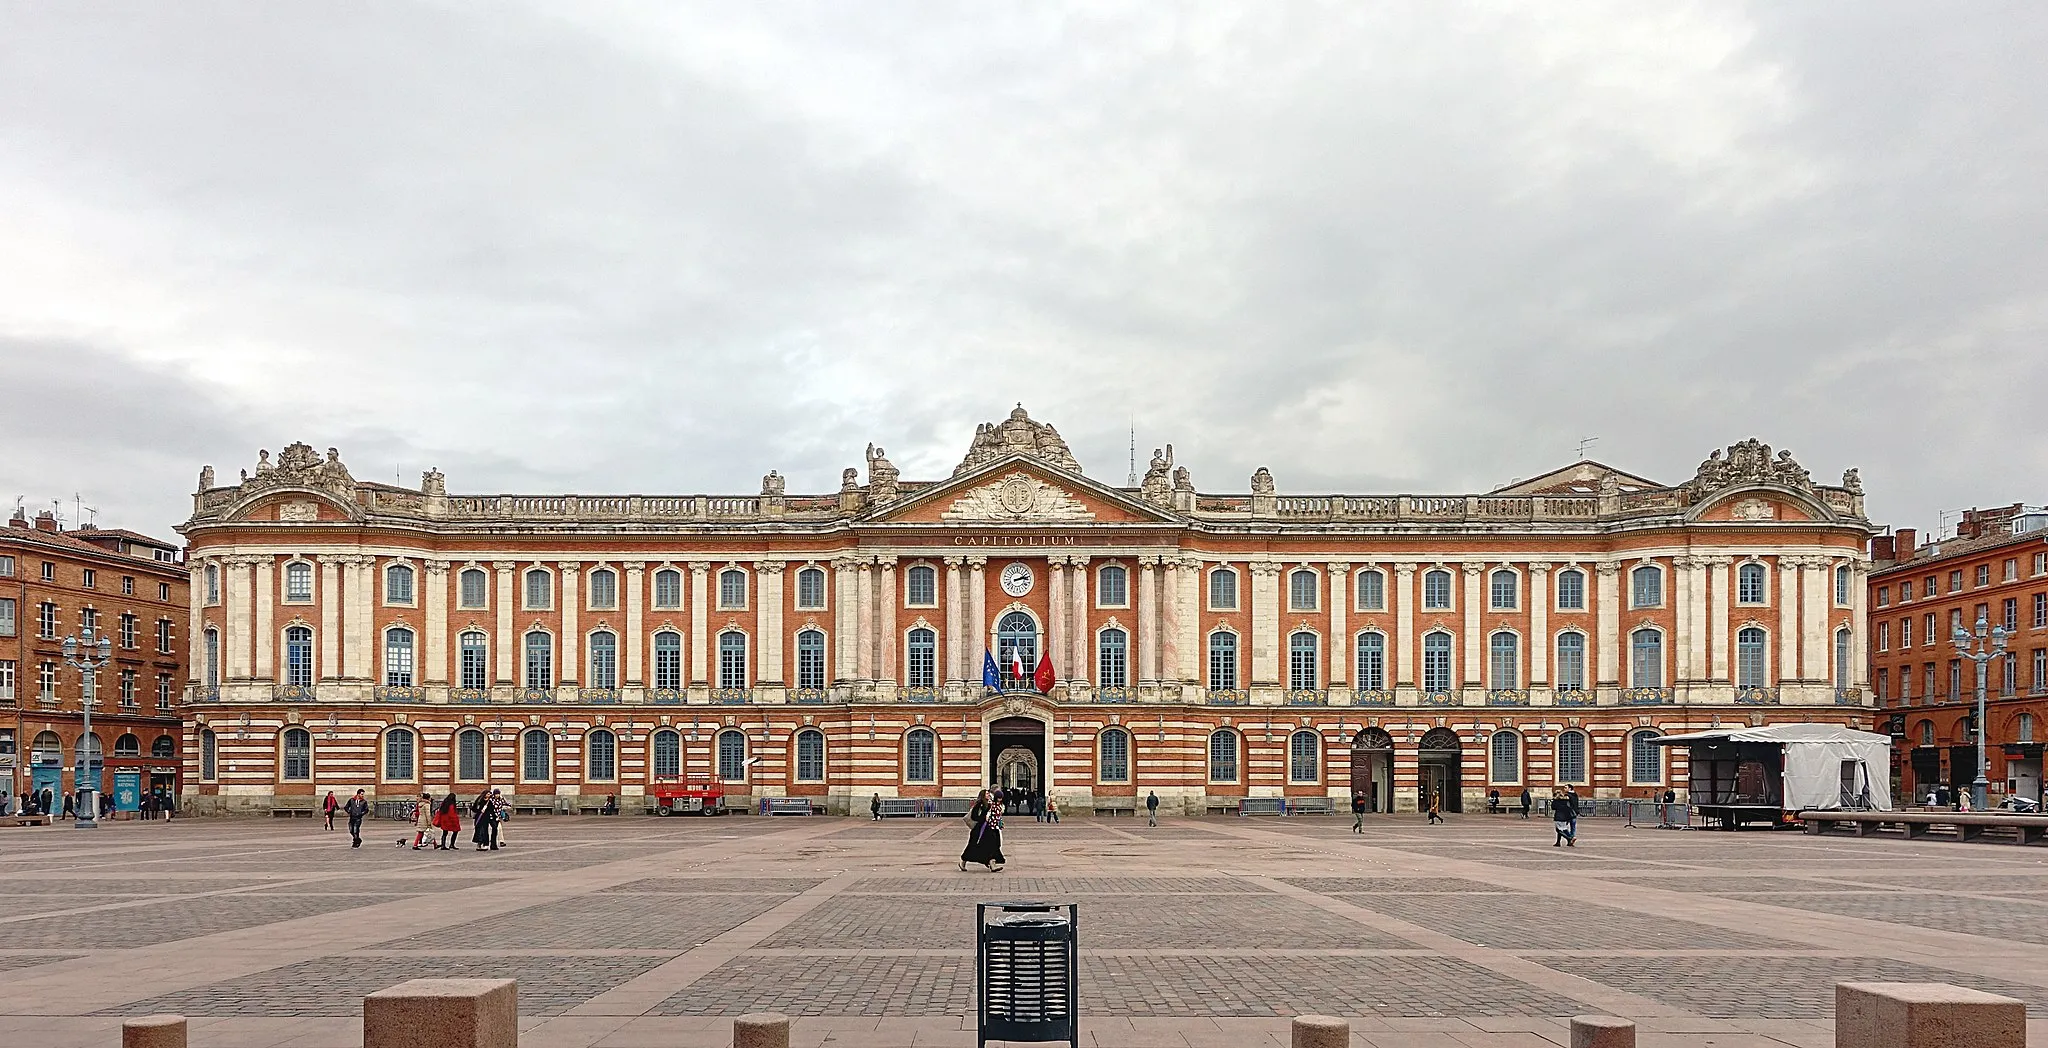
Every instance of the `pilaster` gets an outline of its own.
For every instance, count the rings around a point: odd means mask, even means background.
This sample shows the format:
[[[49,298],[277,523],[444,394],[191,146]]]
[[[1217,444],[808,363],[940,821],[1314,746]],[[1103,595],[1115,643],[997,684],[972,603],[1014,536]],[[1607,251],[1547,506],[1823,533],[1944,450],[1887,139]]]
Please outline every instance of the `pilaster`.
[[[1799,630],[1799,558],[1781,554],[1777,559],[1778,574],[1774,595],[1780,616],[1775,638],[1779,659],[1778,681],[1781,685],[1792,683],[1800,677],[1798,666]]]
[[[222,616],[225,624],[226,671],[223,675],[225,682],[244,683],[252,676],[253,650],[251,645],[253,630],[251,609],[253,585],[251,578],[254,568],[254,559],[244,554],[223,558],[224,572]]]
[[[449,563],[439,560],[427,560],[422,567],[424,624],[422,649],[424,661],[420,669],[420,678],[425,686],[446,686],[451,679],[447,616],[449,575]]]
[[[1714,557],[1707,560],[1709,597],[1708,601],[1710,628],[1710,680],[1717,685],[1732,685],[1730,661],[1731,633],[1731,597],[1730,590],[1732,557]]]
[[[1345,562],[1332,562],[1324,566],[1329,579],[1328,602],[1329,640],[1327,646],[1328,669],[1327,678],[1329,687],[1334,691],[1348,688],[1351,641],[1348,624],[1349,599],[1348,594],[1348,582],[1352,565]]]
[[[964,559],[968,570],[969,641],[965,658],[975,667],[967,675],[970,680],[980,680],[983,660],[974,660],[972,656],[976,647],[983,648],[985,656],[989,645],[986,599],[987,591],[985,573],[987,558],[983,556],[970,556]]]
[[[1801,559],[1801,680],[1813,684],[1828,683],[1832,645],[1829,641],[1827,626],[1832,600],[1832,581],[1828,576],[1830,562],[1824,557],[1808,556]]]
[[[759,660],[760,671],[756,679],[758,684],[779,687],[786,683],[784,668],[784,637],[783,620],[785,563],[777,560],[755,561]]]
[[[945,614],[944,619],[946,660],[944,682],[949,688],[964,683],[964,652],[968,649],[963,636],[965,615],[963,604],[963,586],[961,570],[964,558],[959,556],[944,557],[945,573]]]
[[[1091,654],[1094,649],[1094,635],[1089,626],[1088,608],[1089,600],[1088,572],[1090,558],[1084,555],[1070,555],[1068,559],[1069,569],[1068,597],[1070,630],[1073,640],[1070,658],[1069,681],[1084,689],[1096,672],[1091,666]]]
[[[1280,593],[1281,565],[1268,562],[1254,562],[1248,566],[1251,575],[1252,673],[1251,684],[1255,687],[1277,687],[1281,684],[1280,621],[1281,610]]]
[[[566,687],[577,687],[583,680],[580,646],[581,639],[579,622],[580,602],[579,585],[580,563],[576,561],[558,561],[562,629],[558,683]]]
[[[646,632],[644,616],[644,562],[626,562],[624,566],[626,623],[624,685],[630,688],[643,688],[647,679],[645,666]]]
[[[1608,688],[1618,687],[1620,683],[1620,667],[1623,648],[1620,633],[1620,609],[1621,565],[1612,561],[1595,564],[1597,637],[1597,686]]]
[[[1071,645],[1067,623],[1070,612],[1070,604],[1066,596],[1068,575],[1065,566],[1068,559],[1060,554],[1046,557],[1048,596],[1046,634],[1040,656],[1051,659],[1056,681],[1063,684],[1071,680],[1071,662],[1068,656]]]
[[[707,587],[709,563],[701,561],[688,562],[691,606],[690,627],[691,649],[690,655],[689,678],[692,688],[708,687],[708,624],[709,608]]]
[[[866,557],[858,559],[857,598],[858,623],[856,629],[858,659],[856,674],[860,681],[871,684],[876,680],[876,650],[879,640],[875,626],[875,570],[873,557]]]
[[[1485,665],[1485,647],[1481,615],[1485,600],[1484,585],[1485,564],[1467,561],[1461,565],[1464,579],[1463,596],[1463,624],[1464,643],[1462,681],[1464,687],[1471,688],[1481,687]]]
[[[1396,650],[1393,660],[1393,679],[1398,687],[1411,688],[1416,684],[1415,666],[1419,661],[1416,645],[1414,610],[1414,591],[1417,566],[1414,562],[1394,563],[1394,584],[1388,595],[1396,615]]]
[[[512,686],[518,678],[513,620],[515,593],[519,588],[516,581],[517,562],[508,560],[493,561],[496,598],[495,605],[496,619],[495,670],[492,683],[497,686]]]
[[[1160,560],[1159,556],[1146,554],[1137,558],[1140,572],[1137,599],[1137,634],[1138,662],[1133,675],[1141,686],[1156,687],[1158,680],[1158,571]]]
[[[204,643],[205,627],[204,610],[206,606],[205,570],[210,564],[218,573],[221,569],[217,560],[204,559],[188,563],[190,577],[188,584],[188,683],[195,685],[205,685],[205,654]],[[327,592],[323,590],[321,597],[324,605],[328,606]],[[330,658],[323,662],[322,671],[332,662]],[[17,616],[25,613],[23,609],[17,609]],[[17,689],[22,686],[17,679]],[[22,628],[18,620],[17,629]]]
[[[833,658],[832,677],[835,685],[849,682],[857,678],[857,619],[854,603],[858,588],[854,573],[853,557],[840,557],[833,562],[832,606],[833,614],[833,628],[832,632]]]
[[[1529,620],[1528,654],[1529,658],[1529,686],[1533,689],[1549,687],[1550,682],[1550,656],[1555,642],[1551,636],[1548,618],[1552,600],[1549,574],[1554,566],[1546,561],[1527,564],[1527,577],[1525,591]]]
[[[898,656],[904,644],[898,630],[899,606],[897,579],[898,575],[898,559],[894,557],[878,557],[875,562],[876,571],[877,607],[879,617],[876,678],[884,688],[893,688],[901,678],[898,672]]]
[[[274,655],[276,558],[266,554],[250,557],[254,587],[253,602],[254,627],[253,632],[254,663],[252,676],[260,683],[274,683],[278,677]]]

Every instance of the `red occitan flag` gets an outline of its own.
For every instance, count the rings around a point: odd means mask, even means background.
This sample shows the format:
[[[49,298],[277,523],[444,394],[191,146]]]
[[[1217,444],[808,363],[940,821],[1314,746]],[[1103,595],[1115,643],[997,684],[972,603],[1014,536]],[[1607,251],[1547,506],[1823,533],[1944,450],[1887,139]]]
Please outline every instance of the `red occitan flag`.
[[[1049,659],[1042,655],[1038,658],[1032,681],[1040,693],[1049,693],[1054,683],[1054,675],[1053,668]]]

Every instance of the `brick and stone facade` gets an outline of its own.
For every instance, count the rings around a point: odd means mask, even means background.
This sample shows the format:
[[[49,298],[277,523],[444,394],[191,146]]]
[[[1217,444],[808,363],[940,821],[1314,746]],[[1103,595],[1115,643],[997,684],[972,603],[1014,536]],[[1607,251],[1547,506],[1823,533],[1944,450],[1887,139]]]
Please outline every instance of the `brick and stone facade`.
[[[1599,797],[1685,791],[1684,757],[1645,746],[1631,762],[1632,734],[1794,718],[1871,727],[1862,633],[1867,524],[1854,471],[1832,487],[1755,440],[1715,452],[1685,484],[1663,485],[1588,461],[1481,495],[1284,495],[1264,468],[1241,494],[1204,494],[1162,448],[1136,488],[1089,480],[1055,429],[1018,411],[978,428],[962,464],[944,481],[903,480],[879,447],[830,494],[788,495],[775,472],[750,496],[457,496],[430,470],[417,490],[355,480],[337,455],[296,444],[225,487],[204,470],[190,522],[193,634],[187,793],[200,808],[259,808],[362,787],[389,797],[498,785],[532,804],[586,805],[615,792],[630,805],[658,775],[720,775],[735,793],[820,796],[838,811],[873,796],[964,796],[995,780],[1046,789],[1076,812],[1159,793],[1169,810],[1197,811],[1239,796],[1371,796],[1375,806],[1411,809],[1433,783],[1452,807],[1568,781]],[[1747,628],[1767,635],[1765,666],[1738,685],[1736,636]],[[1732,587],[1745,564],[1769,574],[1761,602],[1740,602]],[[1004,690],[984,687],[986,664],[999,666]],[[1044,657],[1050,687],[1029,684]]]

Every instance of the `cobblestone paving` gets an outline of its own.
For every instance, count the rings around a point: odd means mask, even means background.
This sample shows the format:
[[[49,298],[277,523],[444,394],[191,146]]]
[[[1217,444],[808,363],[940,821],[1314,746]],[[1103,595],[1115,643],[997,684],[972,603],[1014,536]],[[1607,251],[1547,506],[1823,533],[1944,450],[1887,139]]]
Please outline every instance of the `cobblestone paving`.
[[[1547,957],[1544,964],[1715,1018],[1821,1018],[1834,1016],[1834,984],[1845,981],[1907,982],[1958,982],[2027,1001],[2031,1011],[2048,1007],[2048,990],[1995,979],[1962,977],[1957,972],[1903,961],[1869,958],[1788,959],[1772,957],[1663,959],[1647,965],[1639,958]]]
[[[759,1011],[775,1011],[794,1016],[961,1016],[970,1010],[974,964],[970,957],[929,957],[878,956],[830,959],[757,957],[734,960],[711,972],[702,982],[665,1000],[654,1011],[662,1015],[725,1015]]]
[[[1268,958],[1251,965],[1238,958],[1164,957],[1084,957],[1082,987],[1083,1013],[1130,1016],[1149,1015],[1280,1016],[1304,1014],[1451,1016],[1557,1015],[1572,1011],[1571,1003],[1479,967],[1449,958],[1423,957]]]
[[[1886,892],[1900,889],[1817,879],[1806,879],[1763,876],[1747,877],[1699,877],[1682,875],[1666,877],[1641,877],[1635,876],[1602,878],[1616,882],[1679,892],[1719,895],[1738,895],[1761,892]]]
[[[661,957],[627,956],[586,957],[390,956],[341,956],[283,967],[255,975],[149,999],[107,1010],[103,1014],[138,1015],[165,1013],[193,1015],[294,1016],[361,1015],[361,997],[397,983],[416,978],[517,978],[521,1014],[550,1015],[562,1012],[665,960]]]
[[[0,971],[6,971],[32,967],[70,959],[74,955],[70,954],[4,953],[0,953]]]
[[[1529,895],[1444,896],[1340,895],[1356,905],[1449,934],[1466,941],[1506,949],[1599,949],[1624,944],[1630,949],[1797,949],[1799,944],[1717,929],[1709,926],[1579,902],[1562,910],[1555,900]]]
[[[440,931],[428,938],[408,936],[387,941],[394,946],[489,949],[517,945],[547,949],[690,949],[774,907],[788,897],[780,894],[710,894],[703,897],[657,897],[596,894],[520,909],[470,925]]]
[[[1319,893],[1396,894],[1424,894],[1503,893],[1517,890],[1487,883],[1457,878],[1416,878],[1281,878],[1284,882]]]
[[[1022,894],[1088,893],[1116,892],[1153,894],[1186,893],[1203,895],[1262,892],[1258,886],[1234,878],[1216,877],[1201,878],[1087,877],[1051,878],[1004,875],[1000,882],[978,878],[982,871],[972,868],[967,875],[953,878],[869,878],[858,881],[848,891],[858,893],[926,894],[934,892],[991,894],[1009,898]]]
[[[2013,900],[2000,901],[1916,893],[1851,895],[1835,894],[1763,894],[1745,896],[1746,901],[1906,925],[1931,927],[1993,939],[2048,944],[2048,903]]]
[[[824,881],[816,878],[790,878],[671,877],[637,880],[602,890],[606,893],[717,894],[725,893],[794,895],[815,887]]]
[[[172,897],[151,905],[39,918],[4,925],[5,942],[10,948],[103,949],[161,943],[323,914],[383,900],[328,896],[281,898],[248,894],[197,898]]]

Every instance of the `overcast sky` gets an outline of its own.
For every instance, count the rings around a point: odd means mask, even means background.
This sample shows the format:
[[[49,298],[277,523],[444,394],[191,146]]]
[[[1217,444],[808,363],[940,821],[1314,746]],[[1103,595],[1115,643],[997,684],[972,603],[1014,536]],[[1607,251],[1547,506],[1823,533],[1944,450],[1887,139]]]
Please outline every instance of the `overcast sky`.
[[[98,505],[100,523],[169,535],[205,462],[225,479],[293,440],[338,447],[356,476],[412,484],[437,465],[455,492],[746,493],[777,468],[793,493],[830,491],[872,440],[913,480],[946,476],[975,430],[1018,402],[1059,427],[1092,477],[1122,484],[1133,423],[1141,453],[1171,441],[1202,491],[1245,491],[1253,468],[1270,466],[1282,493],[1479,491],[1569,462],[1586,436],[1596,459],[1675,484],[1712,449],[1751,435],[1792,451],[1823,482],[1859,465],[1878,521],[1931,529],[1944,509],[2048,500],[2042,406],[2048,375],[2048,9],[2039,4],[1079,4],[147,4],[0,3],[0,493]]]

